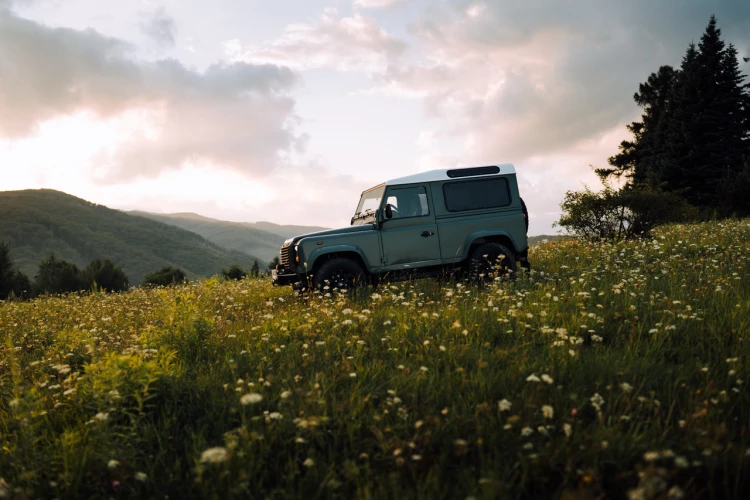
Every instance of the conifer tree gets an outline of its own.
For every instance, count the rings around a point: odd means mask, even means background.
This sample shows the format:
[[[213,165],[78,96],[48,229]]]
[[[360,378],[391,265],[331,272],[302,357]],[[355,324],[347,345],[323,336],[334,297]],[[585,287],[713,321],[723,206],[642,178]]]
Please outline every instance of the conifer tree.
[[[747,117],[748,89],[743,83],[744,76],[740,73],[736,50],[732,45],[726,46],[721,39],[721,32],[713,15],[697,47],[691,44],[684,58],[675,90],[675,100],[667,118],[668,134],[665,167],[660,173],[660,178],[671,191],[684,191],[684,196],[694,205],[706,207],[717,207],[721,198],[718,187],[723,177],[740,175],[747,151],[748,122]]]
[[[621,142],[619,153],[609,159],[610,168],[597,169],[597,173],[604,179],[611,176],[624,177],[629,181],[629,188],[655,187],[682,195],[692,204],[713,210],[721,206],[725,212],[735,210],[726,203],[724,193],[725,187],[744,175],[744,165],[750,158],[750,86],[744,83],[745,76],[740,72],[737,51],[732,45],[725,45],[716,18],[712,16],[698,45],[690,43],[678,70],[665,65],[643,82],[634,96],[636,103],[645,110],[640,121],[627,126],[634,139]]]
[[[639,91],[635,93],[633,97],[635,101],[644,110],[641,122],[633,122],[626,127],[634,136],[634,140],[630,141],[626,140],[621,143],[620,147],[621,152],[614,156],[609,158],[608,162],[612,168],[596,169],[597,174],[604,178],[611,176],[619,178],[623,176],[631,181],[635,185],[646,184],[658,168],[662,159],[665,130],[665,117],[673,95],[674,86],[679,72],[670,66],[666,65],[660,68],[658,72],[651,74],[646,82],[639,84]]]

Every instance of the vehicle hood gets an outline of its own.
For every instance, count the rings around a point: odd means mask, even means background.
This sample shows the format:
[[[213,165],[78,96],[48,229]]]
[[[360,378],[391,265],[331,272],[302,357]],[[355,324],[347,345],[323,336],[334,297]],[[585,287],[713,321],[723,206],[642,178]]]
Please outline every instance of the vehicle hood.
[[[376,227],[372,224],[362,224],[364,225],[351,226],[310,233],[294,237],[294,243],[304,238],[312,238],[333,235],[348,234],[360,232],[373,231]]]

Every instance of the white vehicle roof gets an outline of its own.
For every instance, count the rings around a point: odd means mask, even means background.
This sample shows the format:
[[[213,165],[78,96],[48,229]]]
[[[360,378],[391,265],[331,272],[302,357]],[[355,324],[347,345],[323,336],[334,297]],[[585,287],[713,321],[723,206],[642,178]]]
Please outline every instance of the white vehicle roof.
[[[515,174],[515,169],[512,163],[492,165],[491,167],[497,167],[498,171],[483,173],[473,174],[468,171],[479,167],[474,167],[450,169],[443,169],[433,170],[399,178],[388,180],[385,184],[389,186],[406,184],[430,182],[446,180],[454,180],[474,178],[490,175],[498,175]]]

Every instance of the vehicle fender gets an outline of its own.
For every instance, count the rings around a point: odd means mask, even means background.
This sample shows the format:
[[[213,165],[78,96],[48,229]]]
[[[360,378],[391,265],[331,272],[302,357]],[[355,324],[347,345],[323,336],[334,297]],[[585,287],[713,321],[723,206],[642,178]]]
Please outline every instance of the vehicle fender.
[[[356,253],[365,265],[365,271],[369,272],[371,268],[371,265],[366,258],[363,252],[357,246],[341,244],[343,245],[337,245],[315,248],[306,259],[308,273],[314,269],[316,261],[322,257],[334,253]]]
[[[506,239],[511,242],[511,246],[510,250],[516,253],[520,251],[518,243],[514,240],[508,232],[500,229],[490,229],[488,230],[481,230],[470,233],[466,238],[464,244],[461,249],[461,260],[465,259],[469,257],[469,251],[474,241],[484,239],[490,240],[500,238]]]

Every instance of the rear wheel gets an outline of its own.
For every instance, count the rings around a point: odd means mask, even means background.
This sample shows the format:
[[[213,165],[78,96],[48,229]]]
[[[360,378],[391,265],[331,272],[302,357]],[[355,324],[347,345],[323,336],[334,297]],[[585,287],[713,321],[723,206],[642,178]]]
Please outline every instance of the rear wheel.
[[[322,291],[343,290],[349,290],[367,283],[367,278],[366,274],[360,265],[355,260],[344,257],[337,257],[323,263],[313,277],[313,289]]]
[[[515,279],[516,265],[515,255],[508,248],[501,244],[493,242],[489,242],[480,245],[473,251],[469,259],[468,266],[469,275],[472,280],[478,283],[484,283],[493,281],[497,278],[501,278]]]

